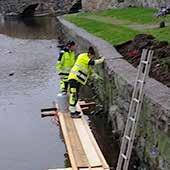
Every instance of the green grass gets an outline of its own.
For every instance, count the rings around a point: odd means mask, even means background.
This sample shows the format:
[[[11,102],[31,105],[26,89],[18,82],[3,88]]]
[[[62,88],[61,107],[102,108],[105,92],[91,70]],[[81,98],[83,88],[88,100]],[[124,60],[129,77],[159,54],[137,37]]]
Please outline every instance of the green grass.
[[[148,33],[151,34],[159,40],[162,41],[166,41],[170,42],[170,26],[167,27],[159,29],[154,29],[145,31]]]
[[[70,16],[67,16],[66,19],[73,23],[75,23],[77,26],[82,27],[89,32],[92,33],[97,36],[104,39],[112,44],[119,44],[125,42],[123,41],[128,41],[128,40],[133,38],[135,35],[139,33],[139,31],[137,31],[130,29],[126,27],[109,24],[104,24],[101,22],[89,19],[82,18]]]
[[[98,12],[96,12],[96,15],[103,16],[109,16],[117,19],[129,21],[136,23],[145,24],[156,22],[158,20],[155,16],[154,18],[154,14],[156,11],[155,9],[145,8],[126,8],[122,9],[115,9],[109,10]]]
[[[170,42],[170,26],[161,29],[157,27],[159,27],[159,22],[164,19],[162,18],[157,19],[154,15],[157,10],[148,8],[127,8],[123,9],[114,9],[102,11],[85,13],[81,13],[72,15],[68,15],[64,18],[83,28],[97,36],[102,38],[108,41],[114,45],[119,44],[126,41],[134,38],[134,36],[140,33],[146,33],[151,34],[157,38],[159,40],[167,41]],[[170,15],[165,18],[163,18],[167,21],[165,22],[170,24]],[[142,28],[140,30],[136,27],[132,27],[132,25],[137,25]],[[149,26],[154,26],[151,28],[147,26]],[[92,18],[87,18],[87,17],[91,17]],[[115,26],[113,23],[114,20]],[[97,16],[97,21],[96,19]],[[119,21],[121,22],[116,22]]]
[[[126,8],[122,9],[113,9],[101,11],[95,12],[80,13],[79,16],[90,16],[95,15],[99,16],[110,17],[121,20],[129,21],[134,23],[145,24],[155,23],[159,23],[162,19],[161,17],[159,18],[155,17],[155,13],[158,11],[156,9],[146,8]],[[170,16],[167,16],[165,19],[170,21]]]

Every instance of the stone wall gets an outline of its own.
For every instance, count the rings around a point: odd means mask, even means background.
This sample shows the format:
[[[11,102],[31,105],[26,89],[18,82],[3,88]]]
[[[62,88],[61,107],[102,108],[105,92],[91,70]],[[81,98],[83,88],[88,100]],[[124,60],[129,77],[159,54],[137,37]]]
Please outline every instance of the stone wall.
[[[136,0],[136,4],[139,5],[146,7],[160,8],[162,6],[169,6],[170,5],[170,1],[168,0]]]
[[[39,4],[38,5],[36,9],[37,13],[52,12],[54,11],[64,13],[68,13],[71,8],[78,0],[0,0],[0,13],[5,14],[18,15],[22,13],[25,9],[31,5],[35,4]]]
[[[56,11],[59,13],[68,13],[71,8],[78,0],[0,0],[0,13],[7,14],[11,14],[16,15],[20,14],[30,5],[36,4],[38,3],[39,4],[36,10],[40,13],[45,12],[52,12]],[[84,11],[89,11],[106,9],[116,7],[136,6],[155,7],[159,7],[163,5],[170,5],[170,4],[169,0],[81,0],[82,2],[82,7]]]
[[[97,66],[96,71],[103,79],[103,81],[94,81],[96,89],[95,90],[101,102],[104,106],[108,114],[109,119],[112,123],[113,131],[117,133],[122,134],[125,124],[131,99],[131,96],[135,79],[137,72],[136,68],[135,68],[126,61],[122,59],[113,60],[112,58],[117,57],[121,57],[119,53],[108,43],[103,40],[92,35],[70,23],[66,21],[59,17],[59,21],[61,25],[61,29],[63,37],[75,40],[78,44],[78,52],[85,52],[91,44],[94,46],[96,50],[98,55],[104,56],[106,60],[105,61],[104,66]],[[169,134],[170,130],[169,126],[170,118],[170,89],[153,79],[148,77],[146,85],[144,101],[141,114],[136,136],[135,144],[134,144],[137,154],[140,159],[140,165],[141,169],[152,170],[170,170],[170,161],[169,157],[170,153],[170,138]]]
[[[17,15],[22,13],[25,9],[31,5],[39,3],[37,4],[39,4],[37,8],[36,9],[37,13],[50,12],[54,12],[54,11],[58,13],[68,13],[72,6],[80,0],[0,0],[0,13],[6,14]],[[163,5],[170,5],[170,4],[169,0],[81,0],[83,10],[85,11],[89,11],[106,9],[116,7],[136,6],[155,7],[159,7]]]
[[[163,6],[167,5],[166,6],[170,5],[170,1],[168,0],[82,0],[82,4],[83,8],[84,11],[88,11],[101,10],[110,8],[119,7],[138,6],[149,7],[158,8],[162,6]]]
[[[106,9],[113,6],[115,4],[113,3],[117,1],[115,0],[82,0],[82,9],[85,11],[90,11],[101,10]]]

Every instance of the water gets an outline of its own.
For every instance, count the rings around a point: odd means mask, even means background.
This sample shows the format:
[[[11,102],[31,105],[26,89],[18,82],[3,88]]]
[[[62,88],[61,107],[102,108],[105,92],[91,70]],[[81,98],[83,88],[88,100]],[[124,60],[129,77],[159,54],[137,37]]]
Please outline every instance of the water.
[[[106,116],[105,118],[106,114],[104,116],[104,113],[100,113],[100,115],[95,116],[97,117],[92,117],[90,122],[90,126],[92,130],[98,144],[105,158],[111,169],[116,169],[118,157],[119,151],[118,138],[115,137],[117,136],[113,136],[110,124],[109,125]]]
[[[34,20],[20,21],[15,19],[9,20],[0,19],[0,170],[46,170],[49,168],[62,168],[69,165],[65,147],[62,141],[60,129],[51,122],[51,118],[41,119],[40,116],[40,109],[52,106],[52,101],[56,100],[56,95],[58,91],[58,78],[55,72],[55,67],[57,51],[57,32],[55,18],[41,17]],[[115,167],[118,154],[118,148],[117,141],[112,138],[111,129],[108,128],[107,121],[104,116],[97,116],[89,119],[90,126],[108,163],[111,167]],[[84,88],[81,98],[91,99],[93,95],[89,88]]]
[[[4,19],[4,18],[0,16],[0,34],[4,34],[9,36],[21,39],[35,39],[49,40],[56,39],[57,37],[57,32],[55,18],[43,17],[37,17],[33,19],[18,20],[14,18],[8,19]]]
[[[1,17],[0,22],[0,170],[45,170],[49,168],[55,168],[64,167],[65,157],[64,158],[65,147],[60,137],[60,132],[58,127],[52,123],[51,118],[41,119],[40,114],[40,109],[52,106],[52,102],[56,98],[58,78],[55,72],[55,67],[57,51],[56,47],[57,43],[56,36],[57,38],[55,23],[54,19],[44,18],[40,18],[33,21],[25,22],[18,21],[14,19],[12,20],[5,20]]]

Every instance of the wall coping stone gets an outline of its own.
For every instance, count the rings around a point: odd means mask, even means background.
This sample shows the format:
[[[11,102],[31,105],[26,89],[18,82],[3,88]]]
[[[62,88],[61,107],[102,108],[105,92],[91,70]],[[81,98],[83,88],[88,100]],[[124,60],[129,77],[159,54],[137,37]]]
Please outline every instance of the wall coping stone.
[[[110,71],[110,73],[113,73],[118,75],[124,79],[127,83],[133,87],[136,77],[137,73],[137,69],[125,60],[123,59],[110,60],[113,58],[122,57],[116,50],[113,46],[104,40],[93,35],[89,33],[83,29],[76,26],[76,25],[65,20],[60,16],[61,17],[57,17],[60,23],[64,26],[68,28],[68,29],[87,41],[94,46],[97,50],[99,55],[105,57],[105,67],[107,67]],[[147,99],[149,99],[152,104],[156,104],[161,106],[164,111],[168,114],[168,117],[170,117],[170,88],[169,88],[161,83],[152,78],[147,78],[145,89],[145,95]]]

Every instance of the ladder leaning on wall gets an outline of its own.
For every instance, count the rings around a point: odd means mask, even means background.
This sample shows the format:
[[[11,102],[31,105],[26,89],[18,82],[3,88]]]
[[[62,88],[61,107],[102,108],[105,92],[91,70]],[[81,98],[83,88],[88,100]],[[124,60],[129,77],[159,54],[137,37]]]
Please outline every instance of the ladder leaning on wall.
[[[141,110],[144,93],[144,86],[147,75],[148,76],[151,64],[152,58],[154,52],[152,50],[144,49],[142,52],[142,54],[138,70],[133,92],[127,120],[125,129],[123,137],[119,156],[116,170],[127,170],[128,168],[132,150],[135,137],[136,130]]]

